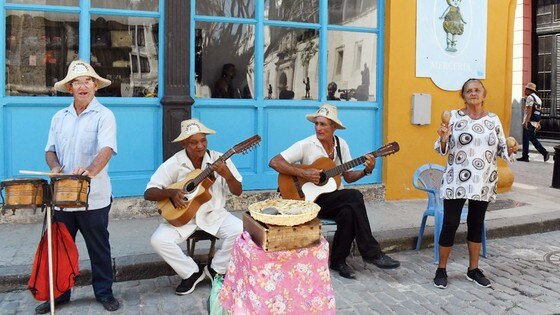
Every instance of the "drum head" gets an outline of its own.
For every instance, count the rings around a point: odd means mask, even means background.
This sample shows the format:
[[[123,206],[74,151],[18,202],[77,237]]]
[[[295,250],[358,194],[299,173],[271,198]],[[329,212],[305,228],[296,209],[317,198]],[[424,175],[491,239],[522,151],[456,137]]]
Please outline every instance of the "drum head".
[[[14,185],[29,184],[34,184],[38,185],[42,184],[46,184],[48,182],[44,179],[36,178],[15,178],[11,179],[7,179],[1,182],[0,181],[0,186],[2,187],[6,187]]]
[[[51,176],[51,182],[54,182],[59,180],[68,179],[73,179],[84,180],[90,183],[91,179],[89,176],[77,175],[67,174],[63,174],[65,175],[57,175]]]

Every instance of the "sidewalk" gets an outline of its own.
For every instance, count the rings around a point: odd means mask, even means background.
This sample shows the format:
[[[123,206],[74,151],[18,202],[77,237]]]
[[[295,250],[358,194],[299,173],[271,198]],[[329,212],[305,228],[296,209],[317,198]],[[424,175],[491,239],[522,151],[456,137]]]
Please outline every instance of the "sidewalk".
[[[511,167],[515,174],[515,182],[510,192],[499,195],[496,203],[491,204],[486,217],[487,227],[487,237],[490,243],[493,239],[560,229],[560,189],[551,188],[553,164],[553,158],[544,164],[539,153],[531,152],[530,163],[516,162]],[[149,239],[161,219],[156,217],[141,219],[128,219],[112,220],[109,225],[112,254],[114,258],[115,277],[117,281],[152,278],[164,275],[175,274],[152,250]],[[374,234],[387,252],[410,250],[415,247],[418,230],[423,212],[426,206],[426,199],[401,201],[373,202],[367,204],[368,213]],[[0,292],[25,289],[41,230],[41,224],[1,224],[0,229]],[[80,254],[81,275],[78,284],[90,284],[90,265],[83,238],[78,234],[77,243]],[[429,219],[421,247],[433,246],[433,219]],[[199,242],[195,256],[208,251],[208,242]],[[465,227],[462,223],[457,236],[457,243],[464,239]],[[332,238],[333,227],[324,227],[324,233],[328,239]],[[552,146],[558,143],[548,142],[544,145],[553,154]],[[239,210],[235,215],[241,216]]]

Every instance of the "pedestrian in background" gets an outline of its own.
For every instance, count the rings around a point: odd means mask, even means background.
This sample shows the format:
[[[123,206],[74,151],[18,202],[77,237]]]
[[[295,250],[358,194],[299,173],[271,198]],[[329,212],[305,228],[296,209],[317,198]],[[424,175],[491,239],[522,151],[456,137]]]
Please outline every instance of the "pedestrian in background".
[[[537,94],[536,85],[530,82],[526,85],[524,93],[526,97],[523,124],[523,143],[522,156],[516,160],[518,161],[529,162],[529,140],[541,155],[543,155],[544,162],[549,161],[549,154],[536,137],[536,132],[540,129],[540,125],[542,105],[542,101]]]
[[[481,81],[477,79],[469,79],[464,84],[460,93],[466,107],[451,111],[451,117],[449,123],[442,123],[437,131],[439,138],[435,143],[435,149],[438,153],[448,156],[440,194],[443,198],[444,214],[442,229],[439,240],[439,262],[433,282],[436,287],[443,289],[447,287],[447,276],[446,267],[460,220],[461,214],[464,204],[468,199],[467,238],[469,257],[469,266],[467,272],[467,279],[474,282],[483,287],[490,287],[491,283],[483,274],[478,265],[480,253],[485,215],[489,202],[495,201],[498,172],[496,160],[498,156],[510,161],[513,153],[517,151],[517,144],[508,149],[500,118],[495,114],[487,111],[484,105],[486,91]]]

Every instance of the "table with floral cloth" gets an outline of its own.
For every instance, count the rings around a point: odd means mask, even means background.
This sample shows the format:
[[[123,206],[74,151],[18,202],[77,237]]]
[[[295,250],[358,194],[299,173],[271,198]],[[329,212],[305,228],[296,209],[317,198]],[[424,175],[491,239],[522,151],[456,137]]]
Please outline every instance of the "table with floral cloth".
[[[320,244],[312,247],[284,251],[266,252],[252,241],[250,234],[245,231],[236,239],[228,269],[219,298],[224,309],[231,314],[335,314],[335,298],[333,289],[331,284],[328,263],[329,247],[327,242],[322,236]]]

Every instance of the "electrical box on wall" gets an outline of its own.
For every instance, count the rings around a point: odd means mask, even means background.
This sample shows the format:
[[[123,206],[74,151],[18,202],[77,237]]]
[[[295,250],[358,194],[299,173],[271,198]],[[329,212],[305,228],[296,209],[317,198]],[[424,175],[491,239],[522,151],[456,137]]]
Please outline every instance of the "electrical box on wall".
[[[431,95],[429,94],[417,93],[413,93],[411,103],[411,124],[418,125],[427,125],[431,123]]]

